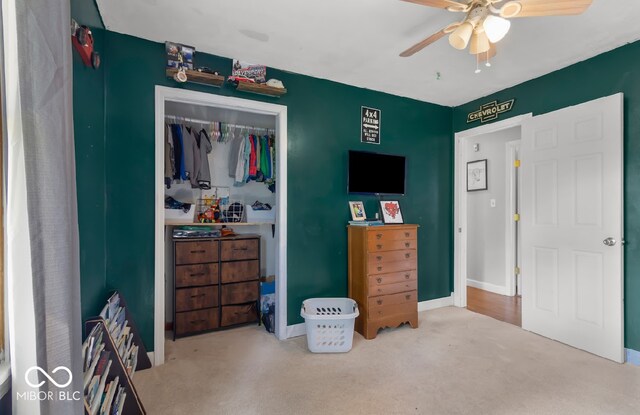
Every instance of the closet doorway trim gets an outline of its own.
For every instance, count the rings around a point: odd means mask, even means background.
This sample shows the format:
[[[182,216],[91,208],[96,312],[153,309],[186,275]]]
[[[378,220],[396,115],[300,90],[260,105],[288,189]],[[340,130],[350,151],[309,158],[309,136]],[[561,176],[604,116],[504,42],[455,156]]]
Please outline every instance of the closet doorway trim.
[[[287,338],[287,140],[287,107],[282,105],[267,103],[188,90],[156,86],[155,91],[155,217],[154,316],[154,365],[164,364],[165,346],[165,260],[164,239],[165,235],[164,198],[164,137],[165,105],[167,101],[204,106],[208,106],[274,116],[276,124],[276,167],[277,174],[276,209],[276,309],[275,334],[278,339],[283,340]]]

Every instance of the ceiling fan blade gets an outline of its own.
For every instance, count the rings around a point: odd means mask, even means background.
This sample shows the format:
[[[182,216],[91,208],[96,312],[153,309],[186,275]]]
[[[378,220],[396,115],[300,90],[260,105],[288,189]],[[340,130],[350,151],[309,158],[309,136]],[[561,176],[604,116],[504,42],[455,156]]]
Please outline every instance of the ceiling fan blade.
[[[519,3],[522,7],[521,12],[509,17],[533,17],[542,16],[565,15],[579,15],[586,11],[591,5],[594,0],[521,0],[513,2],[508,2],[503,7],[506,11],[509,3]]]
[[[452,0],[401,0],[403,1],[432,7],[446,9],[451,7],[462,10],[466,7],[468,2],[463,3]]]
[[[443,29],[420,42],[414,45],[400,54],[401,57],[409,57],[445,36],[446,34]]]

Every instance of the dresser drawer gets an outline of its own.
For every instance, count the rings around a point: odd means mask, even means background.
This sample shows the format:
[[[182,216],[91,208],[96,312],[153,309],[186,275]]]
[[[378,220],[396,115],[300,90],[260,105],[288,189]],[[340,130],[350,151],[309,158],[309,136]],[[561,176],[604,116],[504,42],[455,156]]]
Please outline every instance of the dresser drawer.
[[[221,261],[227,261],[239,260],[258,259],[259,257],[259,239],[247,239],[243,240],[221,241]]]
[[[417,279],[417,270],[411,270],[407,271],[386,274],[372,275],[368,276],[369,287],[380,285],[393,284]]]
[[[258,300],[260,294],[259,291],[259,282],[249,282],[247,283],[238,283],[222,285],[221,304],[224,305],[244,303]]]
[[[251,260],[253,261],[226,262],[221,264],[221,283],[227,283],[240,282],[258,279],[260,270],[259,261],[257,260]]]
[[[252,322],[257,322],[258,318],[257,311],[257,306],[255,302],[250,304],[243,305],[223,306],[222,309],[221,326],[227,326]]]
[[[372,310],[368,310],[368,317],[372,320],[382,319],[396,315],[406,315],[410,314],[417,313],[417,302],[409,302],[411,303],[406,303],[391,305],[381,306]]]
[[[414,259],[409,260],[369,264],[367,269],[369,274],[380,274],[401,271],[406,271],[415,270],[417,267],[417,261]]]
[[[218,308],[211,308],[202,310],[186,312],[176,313],[175,330],[175,334],[179,336],[218,328],[219,310]]]
[[[376,228],[378,229],[369,230],[368,235],[368,242],[375,241],[386,242],[390,241],[405,240],[417,240],[417,229],[384,229]]]
[[[369,267],[379,264],[389,262],[393,262],[413,259],[417,258],[417,250],[397,250],[399,251],[376,252],[368,254],[368,263]]]
[[[219,268],[218,264],[196,264],[194,265],[180,265],[175,267],[175,284],[176,288],[185,287],[218,284],[218,272]]]
[[[205,286],[207,287],[190,288],[176,289],[175,296],[176,294],[175,301],[176,312],[181,312],[214,307],[218,305],[218,286]]]
[[[393,305],[409,303],[417,304],[417,291],[410,291],[401,293],[371,297],[368,300],[368,308],[370,315],[372,310],[376,310],[382,307]]]
[[[175,261],[176,265],[201,263],[214,262],[218,261],[218,241],[204,240],[202,241],[193,241],[175,242]]]
[[[404,292],[417,290],[417,280],[410,281],[390,284],[382,285],[377,285],[369,286],[369,296],[375,296],[393,294]]]
[[[413,250],[417,249],[417,240],[380,240],[370,239],[368,242],[368,251],[371,252],[389,251],[409,249]]]

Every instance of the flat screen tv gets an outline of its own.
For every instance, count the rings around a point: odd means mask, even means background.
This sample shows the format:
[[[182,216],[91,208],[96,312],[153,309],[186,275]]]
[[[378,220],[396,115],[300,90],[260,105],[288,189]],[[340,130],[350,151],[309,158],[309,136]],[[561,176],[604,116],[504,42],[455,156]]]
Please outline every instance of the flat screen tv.
[[[405,195],[406,162],[406,158],[402,156],[350,150],[348,164],[348,192],[355,194]]]

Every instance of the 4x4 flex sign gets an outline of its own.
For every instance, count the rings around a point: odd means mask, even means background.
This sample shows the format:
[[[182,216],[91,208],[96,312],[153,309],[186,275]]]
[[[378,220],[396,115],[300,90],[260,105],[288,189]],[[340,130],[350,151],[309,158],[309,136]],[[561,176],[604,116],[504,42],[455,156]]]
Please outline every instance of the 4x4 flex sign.
[[[512,110],[515,99],[511,99],[511,100],[499,103],[497,100],[486,104],[482,105],[479,110],[469,113],[467,119],[467,123],[471,123],[480,120],[482,123],[498,119],[499,115],[503,113],[508,112]]]

